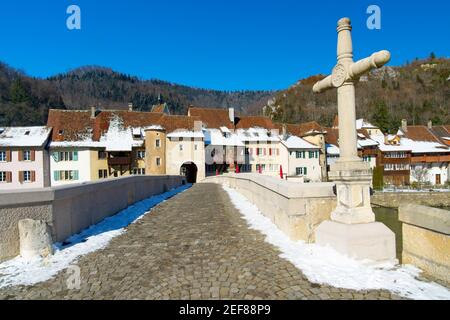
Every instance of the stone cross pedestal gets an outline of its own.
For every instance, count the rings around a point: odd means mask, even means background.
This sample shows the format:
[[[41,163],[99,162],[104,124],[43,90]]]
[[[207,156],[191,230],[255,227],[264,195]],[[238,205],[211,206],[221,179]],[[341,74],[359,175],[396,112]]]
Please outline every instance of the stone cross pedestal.
[[[331,215],[331,221],[324,221],[316,230],[316,243],[324,245],[330,245],[341,252],[360,259],[383,260],[395,260],[395,235],[382,223],[375,222],[375,217],[370,204],[370,189],[372,174],[369,164],[357,156],[357,140],[355,102],[355,89],[354,84],[358,81],[360,76],[368,72],[372,69],[380,67],[390,61],[390,53],[385,50],[373,54],[369,57],[356,62],[353,61],[353,54],[351,34],[351,23],[349,18],[343,18],[338,21],[337,65],[333,68],[332,74],[314,85],[313,92],[318,93],[337,87],[338,103],[339,139],[340,159],[330,167],[329,178],[336,182],[337,198],[337,206]]]

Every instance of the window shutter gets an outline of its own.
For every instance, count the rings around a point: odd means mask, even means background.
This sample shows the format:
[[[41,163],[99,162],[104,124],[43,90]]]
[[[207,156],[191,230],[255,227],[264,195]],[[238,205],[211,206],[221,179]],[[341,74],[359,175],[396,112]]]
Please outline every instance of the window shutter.
[[[74,151],[73,154],[73,161],[78,161],[78,151]]]
[[[23,171],[19,171],[19,182],[22,183],[23,183],[24,179],[24,172]]]
[[[59,181],[59,171],[54,171],[54,181]]]
[[[31,171],[31,182],[35,182],[36,180],[36,175],[35,171]]]
[[[266,155],[266,148],[263,148],[263,155]]]
[[[59,162],[59,152],[54,151],[53,153],[52,151],[52,156],[55,162]]]
[[[31,150],[30,153],[30,159],[31,161],[35,161],[35,150]]]
[[[11,183],[12,181],[12,172],[6,172],[6,181],[7,183]]]
[[[79,172],[80,171],[76,170],[74,172],[74,180],[79,180]]]
[[[7,150],[6,153],[6,160],[7,162],[11,162],[12,155],[11,150]]]
[[[272,153],[272,148],[269,148],[269,154],[271,157]]]
[[[277,150],[277,156],[281,155],[280,154],[280,151],[278,147],[276,150]]]
[[[19,161],[23,161],[23,150],[19,150],[18,155],[18,159]]]
[[[307,175],[307,167],[304,167],[304,175]]]

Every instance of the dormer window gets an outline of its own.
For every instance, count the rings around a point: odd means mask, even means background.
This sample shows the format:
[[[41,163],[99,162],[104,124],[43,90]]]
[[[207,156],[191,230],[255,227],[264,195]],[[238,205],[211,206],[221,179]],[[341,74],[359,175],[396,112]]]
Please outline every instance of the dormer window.
[[[26,136],[29,136],[30,135],[30,131],[28,129],[25,133]]]

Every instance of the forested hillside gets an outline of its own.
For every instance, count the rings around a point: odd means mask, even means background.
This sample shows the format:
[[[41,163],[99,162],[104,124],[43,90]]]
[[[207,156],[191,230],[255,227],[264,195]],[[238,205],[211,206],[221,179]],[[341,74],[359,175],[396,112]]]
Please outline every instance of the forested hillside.
[[[426,124],[428,120],[432,120],[435,124],[450,123],[450,59],[437,58],[432,53],[428,59],[418,60],[400,67],[385,67],[373,71],[367,77],[362,77],[356,87],[357,116],[365,118],[378,125],[384,130],[394,131],[399,125],[402,118],[407,119],[409,124]],[[264,109],[265,115],[270,115],[276,120],[296,123],[315,120],[326,126],[330,126],[337,111],[336,89],[319,94],[312,93],[312,87],[317,80],[324,78],[324,76],[314,76],[300,81],[286,90],[278,92]]]
[[[23,125],[45,125],[49,108],[86,109],[93,105],[105,109],[116,109],[127,108],[128,103],[132,102],[135,110],[149,111],[152,106],[160,101],[167,103],[171,112],[175,114],[185,114],[189,105],[193,105],[205,107],[234,107],[239,112],[246,113],[247,108],[260,109],[275,92],[263,91],[242,91],[230,92],[193,88],[157,80],[141,80],[135,77],[116,72],[108,68],[96,67],[84,67],[46,79],[40,79],[32,78],[4,64],[0,64],[0,126]]]

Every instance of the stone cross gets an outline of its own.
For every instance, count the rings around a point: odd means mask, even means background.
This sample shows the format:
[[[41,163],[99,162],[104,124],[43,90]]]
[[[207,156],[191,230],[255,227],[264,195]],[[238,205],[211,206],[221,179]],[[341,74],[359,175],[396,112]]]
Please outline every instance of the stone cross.
[[[339,143],[340,153],[340,161],[358,161],[357,148],[355,101],[355,92],[354,83],[358,81],[359,77],[373,69],[378,68],[390,61],[390,52],[385,50],[373,54],[369,57],[353,63],[353,54],[351,34],[351,23],[349,18],[343,18],[338,21],[337,33],[338,31],[337,59],[337,64],[333,69],[332,74],[314,85],[313,90],[316,94],[332,88],[337,88],[338,94]]]
[[[338,33],[337,64],[334,68],[332,74],[314,85],[313,91],[317,93],[333,88],[337,88],[338,94],[339,138],[340,159],[330,166],[329,178],[336,182],[337,200],[337,206],[331,214],[331,221],[325,220],[317,227],[315,233],[316,243],[320,245],[329,245],[341,253],[360,259],[368,259],[376,261],[395,261],[395,234],[383,224],[375,221],[375,216],[372,210],[370,200],[370,189],[372,174],[369,164],[358,158],[355,107],[355,93],[354,84],[360,76],[374,68],[380,67],[390,61],[390,53],[386,51],[381,51],[357,62],[353,62],[350,18],[343,18],[338,21]]]

